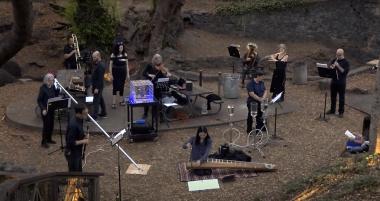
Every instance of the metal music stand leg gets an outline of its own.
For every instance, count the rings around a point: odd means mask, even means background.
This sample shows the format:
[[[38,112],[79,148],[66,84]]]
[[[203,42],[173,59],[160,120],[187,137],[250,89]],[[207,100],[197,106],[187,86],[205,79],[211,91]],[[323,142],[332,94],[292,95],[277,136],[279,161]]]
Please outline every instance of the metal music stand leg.
[[[61,125],[60,109],[56,110],[58,111],[58,118],[59,128],[60,140],[61,146],[57,149],[53,151],[48,153],[48,155],[54,154],[55,153],[60,150],[63,152],[65,147],[64,148],[63,141],[63,137]],[[53,117],[54,119],[54,116]]]
[[[274,140],[284,140],[284,139],[278,136],[277,133],[277,107],[275,107],[274,123],[274,132],[271,138]]]
[[[327,99],[327,92],[325,92],[324,107],[323,112],[323,116],[322,114],[318,115],[320,116],[316,118],[316,120],[328,122],[329,119],[326,115]]]
[[[119,193],[119,201],[122,201],[121,188],[121,175],[120,160],[120,149],[118,149],[118,155],[117,153],[118,161],[117,159],[118,163],[118,177]]]

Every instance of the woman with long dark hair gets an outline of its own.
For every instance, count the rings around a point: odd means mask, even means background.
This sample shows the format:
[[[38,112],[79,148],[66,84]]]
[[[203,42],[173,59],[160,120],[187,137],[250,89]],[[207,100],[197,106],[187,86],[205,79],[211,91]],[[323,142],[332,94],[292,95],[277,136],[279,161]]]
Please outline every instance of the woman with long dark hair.
[[[112,76],[111,75],[111,79],[113,82],[113,91],[112,108],[115,109],[116,107],[116,97],[118,91],[121,99],[119,104],[124,107],[125,103],[123,97],[126,78],[129,80],[129,75],[128,60],[127,55],[124,44],[122,43],[117,43],[115,46],[110,58],[109,71]]]
[[[212,141],[209,135],[206,127],[202,126],[198,127],[198,128],[196,136],[191,137],[183,146],[184,149],[191,148],[190,160],[196,163],[201,163],[207,160],[208,157],[212,147]],[[200,175],[209,175],[212,173],[211,169],[196,169],[198,170],[193,170],[195,174]]]

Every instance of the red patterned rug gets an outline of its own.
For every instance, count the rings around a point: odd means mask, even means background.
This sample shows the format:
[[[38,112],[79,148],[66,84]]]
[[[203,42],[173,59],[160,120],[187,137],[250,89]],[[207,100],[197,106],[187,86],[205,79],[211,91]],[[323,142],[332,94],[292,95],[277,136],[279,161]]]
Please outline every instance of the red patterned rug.
[[[221,179],[225,177],[226,176],[233,175],[237,178],[242,178],[255,177],[258,175],[252,170],[239,170],[219,169],[213,169],[211,175],[201,176],[196,175],[190,171],[186,169],[186,163],[184,162],[180,162],[182,163],[178,163],[177,167],[180,181],[183,182],[200,180],[211,179]]]

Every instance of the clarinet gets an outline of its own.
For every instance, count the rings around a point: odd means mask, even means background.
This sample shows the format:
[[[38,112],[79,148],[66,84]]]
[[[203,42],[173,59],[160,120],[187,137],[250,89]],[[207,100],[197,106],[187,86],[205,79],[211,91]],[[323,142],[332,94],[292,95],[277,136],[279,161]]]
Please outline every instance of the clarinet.
[[[86,146],[87,144],[84,144],[83,149],[82,156],[82,160],[86,159],[85,158],[85,156]],[[87,130],[86,133],[89,134],[89,125],[87,125],[86,130]]]

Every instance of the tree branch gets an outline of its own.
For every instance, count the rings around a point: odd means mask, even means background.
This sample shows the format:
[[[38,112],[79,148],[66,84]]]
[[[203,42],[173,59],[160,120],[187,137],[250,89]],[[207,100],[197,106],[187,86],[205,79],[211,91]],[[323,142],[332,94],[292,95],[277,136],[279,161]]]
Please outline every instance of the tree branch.
[[[12,31],[9,36],[5,36],[0,43],[0,66],[7,62],[10,59],[19,51],[23,48],[27,41],[31,38],[32,32],[33,23],[32,4],[32,0],[12,0],[13,12],[14,20],[14,24],[12,28]]]

